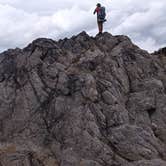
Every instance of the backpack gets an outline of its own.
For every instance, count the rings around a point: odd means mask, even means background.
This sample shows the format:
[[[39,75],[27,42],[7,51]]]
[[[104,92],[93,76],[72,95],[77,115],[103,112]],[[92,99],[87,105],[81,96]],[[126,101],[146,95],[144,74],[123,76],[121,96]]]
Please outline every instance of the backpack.
[[[105,7],[100,7],[100,9],[98,13],[98,19],[103,20],[104,21],[106,16]]]

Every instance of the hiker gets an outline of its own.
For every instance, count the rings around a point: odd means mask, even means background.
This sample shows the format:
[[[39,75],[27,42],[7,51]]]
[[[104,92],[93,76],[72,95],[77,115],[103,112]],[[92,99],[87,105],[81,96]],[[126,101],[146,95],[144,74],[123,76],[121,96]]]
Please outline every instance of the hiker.
[[[107,20],[105,18],[106,14],[105,11],[105,7],[102,7],[100,3],[99,2],[96,6],[96,9],[95,9],[93,14],[96,14],[97,12],[97,21],[99,32],[98,34],[102,34],[103,30],[103,23]]]

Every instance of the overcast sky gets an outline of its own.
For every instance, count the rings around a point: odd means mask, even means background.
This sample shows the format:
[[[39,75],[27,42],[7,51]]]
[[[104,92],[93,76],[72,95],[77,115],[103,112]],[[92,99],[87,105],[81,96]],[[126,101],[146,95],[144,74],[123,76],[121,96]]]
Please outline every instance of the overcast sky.
[[[98,32],[96,22],[96,16],[93,15],[93,11],[95,7],[98,1],[106,7],[107,15],[107,21],[104,26],[106,31],[110,32],[114,35],[128,35],[132,40],[134,42],[142,48],[147,50],[151,52],[161,47],[166,46],[166,0],[99,0],[101,1],[93,0],[26,0],[0,0],[0,51],[10,48],[20,47],[24,47],[33,40],[39,37],[45,37],[52,38],[56,40],[66,37],[70,37],[84,30],[90,35],[94,35]]]

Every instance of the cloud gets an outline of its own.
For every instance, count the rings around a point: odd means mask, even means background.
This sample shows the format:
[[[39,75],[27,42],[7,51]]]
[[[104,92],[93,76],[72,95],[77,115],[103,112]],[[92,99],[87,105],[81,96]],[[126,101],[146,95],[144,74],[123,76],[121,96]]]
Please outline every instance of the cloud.
[[[44,8],[45,1],[41,1],[43,8],[39,7],[36,5],[37,9],[32,4],[33,12],[28,10],[30,9],[24,10],[26,5],[24,4],[21,9],[21,4],[19,4],[20,0],[12,1],[8,0],[8,3],[0,1],[0,28],[1,26],[0,35],[0,49],[2,50],[8,48],[17,46],[22,47],[29,43],[32,39],[33,40],[38,37],[48,37],[56,39],[67,36],[70,36],[83,30],[87,31],[92,28],[92,29],[96,27],[96,22],[93,15],[92,16],[91,5],[89,8],[85,5],[80,7],[82,3],[78,4],[77,3],[73,4],[71,3],[70,5],[63,8],[62,9],[58,8],[49,15],[46,11],[47,7]],[[36,3],[30,2],[35,5]],[[49,1],[52,3],[55,1]],[[46,12],[48,14],[42,14]],[[39,1],[37,5],[39,6]],[[71,6],[71,8],[68,7]]]
[[[89,0],[80,1],[76,0],[63,0],[59,1],[55,0],[40,0],[36,1],[32,0],[27,1],[21,0],[0,0],[0,51],[9,48],[19,47],[23,47],[36,38],[41,37],[45,37],[52,38],[56,40],[60,38],[69,37],[80,32],[81,31],[85,30],[91,35],[95,35],[97,32],[96,17],[92,14],[95,6],[98,1],[94,0],[89,1]],[[133,41],[141,47],[150,51],[155,50],[162,46],[166,45],[166,20],[165,16],[166,0],[146,0],[146,6],[143,0],[138,1],[136,0],[127,0],[123,1],[119,0],[103,0],[102,3],[106,6],[107,12],[107,22],[105,25],[105,29],[115,35],[118,34],[122,34],[130,36]]]
[[[119,4],[120,4],[120,0],[117,0],[112,8],[113,17],[112,27],[111,29],[114,34],[125,34],[131,37],[135,43],[139,45],[141,47],[151,52],[163,46],[166,46],[166,37],[165,39],[166,33],[166,19],[165,15],[166,1],[164,0],[157,1],[153,0],[146,0],[146,4],[145,6],[143,0],[137,1],[133,1],[131,2],[130,0],[126,1],[121,4],[120,9],[116,8],[118,3]],[[124,13],[123,17],[122,13]]]

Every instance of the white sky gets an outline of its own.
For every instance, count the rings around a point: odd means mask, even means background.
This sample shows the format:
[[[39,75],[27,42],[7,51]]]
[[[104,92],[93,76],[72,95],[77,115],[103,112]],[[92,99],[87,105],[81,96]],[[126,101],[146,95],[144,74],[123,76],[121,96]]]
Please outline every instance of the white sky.
[[[166,0],[99,0],[101,1],[93,0],[85,0],[81,1],[77,0],[29,0],[0,0],[0,51],[10,48],[21,47],[21,48],[25,46],[33,40],[39,37],[45,37],[52,38],[56,40],[66,37],[70,37],[84,30],[88,32],[90,35],[94,35],[98,32],[96,22],[96,16],[93,15],[93,11],[97,3],[99,2],[106,7],[107,15],[107,21],[104,26],[106,31],[110,32],[114,35],[128,35],[132,39],[134,43],[138,44],[141,48],[145,49],[151,52],[161,47],[166,46]]]

